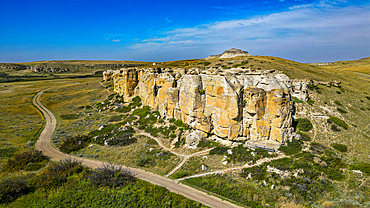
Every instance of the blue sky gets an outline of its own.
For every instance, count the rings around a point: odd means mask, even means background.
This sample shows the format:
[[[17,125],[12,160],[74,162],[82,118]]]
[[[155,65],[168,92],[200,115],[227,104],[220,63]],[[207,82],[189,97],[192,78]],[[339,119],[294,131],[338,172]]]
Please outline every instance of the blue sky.
[[[90,0],[41,0],[0,0],[0,62],[20,62],[40,60],[78,59],[83,60],[124,60],[161,61],[196,58],[203,58],[212,54],[218,54],[233,47],[248,51],[253,55],[271,55],[303,62],[318,62],[357,59],[370,56],[370,1],[325,0],[319,1],[297,0],[269,0],[255,1],[222,0],[187,1],[181,0],[174,1]]]

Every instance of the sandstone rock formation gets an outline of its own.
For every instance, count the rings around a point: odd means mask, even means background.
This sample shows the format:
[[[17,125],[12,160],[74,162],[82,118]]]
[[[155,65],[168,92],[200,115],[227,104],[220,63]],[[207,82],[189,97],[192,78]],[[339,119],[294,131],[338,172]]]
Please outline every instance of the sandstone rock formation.
[[[307,102],[309,99],[308,89],[307,85],[309,84],[313,84],[313,80],[311,79],[295,79],[292,81],[293,87],[294,85],[294,89],[291,95],[303,101]]]
[[[133,68],[125,68],[104,73],[104,81],[113,78],[114,84],[114,91],[124,97],[125,101],[129,102],[134,96],[140,96],[144,105],[148,105],[154,110],[159,111],[162,117],[168,119],[173,118],[181,120],[206,136],[216,136],[221,139],[229,141],[262,140],[269,140],[282,142],[289,138],[293,130],[292,123],[293,104],[290,94],[296,90],[288,77],[281,72],[273,70],[258,71],[236,68],[226,70],[219,68],[210,68],[202,71],[196,68],[187,70],[178,68],[174,69],[148,68],[141,69]]]
[[[206,59],[221,58],[219,59],[226,58],[231,58],[239,56],[250,56],[250,54],[246,51],[242,51],[241,49],[237,49],[234,48],[227,50],[223,53],[219,55],[213,55],[206,58],[204,59],[208,60]]]

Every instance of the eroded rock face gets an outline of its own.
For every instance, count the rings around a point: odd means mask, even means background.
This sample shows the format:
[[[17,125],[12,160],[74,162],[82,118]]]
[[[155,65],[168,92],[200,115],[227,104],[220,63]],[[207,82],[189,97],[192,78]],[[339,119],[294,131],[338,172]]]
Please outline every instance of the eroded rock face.
[[[182,69],[143,69],[125,68],[113,72],[114,90],[124,97],[125,102],[136,96],[140,96],[144,105],[148,105],[154,110],[158,110],[162,117],[180,119],[206,136],[216,136],[221,139],[231,141],[258,140],[270,140],[282,142],[289,138],[292,131],[292,122],[293,104],[290,94],[296,90],[287,76],[278,71],[273,70],[265,71],[251,71],[243,69],[232,69],[228,70],[210,69],[203,71],[196,69],[186,71]]]

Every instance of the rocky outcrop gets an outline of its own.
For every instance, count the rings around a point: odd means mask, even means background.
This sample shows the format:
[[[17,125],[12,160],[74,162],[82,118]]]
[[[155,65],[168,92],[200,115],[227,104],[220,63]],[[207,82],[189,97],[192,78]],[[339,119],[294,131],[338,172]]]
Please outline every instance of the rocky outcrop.
[[[144,105],[148,105],[154,110],[159,111],[162,117],[168,119],[174,118],[179,119],[188,124],[206,137],[211,136],[216,136],[220,139],[231,141],[260,140],[270,140],[282,142],[289,138],[293,129],[292,124],[293,103],[290,94],[296,90],[287,76],[276,70],[260,71],[250,71],[246,69],[235,69],[226,70],[211,68],[206,70],[194,69],[185,70],[181,69],[147,69],[126,68],[115,71],[104,73],[104,79],[113,78],[114,84],[114,91],[124,97],[125,102],[136,96],[140,96]]]
[[[292,94],[292,96],[293,96],[303,101],[307,102],[309,99],[308,89],[307,85],[312,84],[313,84],[313,80],[311,79],[294,79],[292,82],[292,83],[294,87]]]
[[[205,60],[209,59],[220,58],[220,59],[227,58],[233,58],[239,56],[250,56],[250,54],[246,51],[242,51],[241,49],[237,49],[233,48],[228,50],[227,50],[222,53],[223,54],[217,55],[212,55],[206,58],[205,59]]]

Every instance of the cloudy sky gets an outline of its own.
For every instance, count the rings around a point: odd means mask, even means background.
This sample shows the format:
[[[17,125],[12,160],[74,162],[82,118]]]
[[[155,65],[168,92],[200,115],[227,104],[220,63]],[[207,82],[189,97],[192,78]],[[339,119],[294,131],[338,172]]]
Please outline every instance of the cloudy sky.
[[[1,0],[0,5],[0,62],[20,62],[40,60],[78,59],[89,60],[126,60],[161,61],[196,58],[203,58],[212,54],[218,54],[233,47],[248,51],[253,55],[265,55],[276,56],[302,62],[319,62],[358,59],[370,56],[370,1],[324,0],[320,1],[300,0],[264,0],[260,1],[238,0],[202,0],[152,1],[112,0],[108,1],[96,0],[32,0]]]

